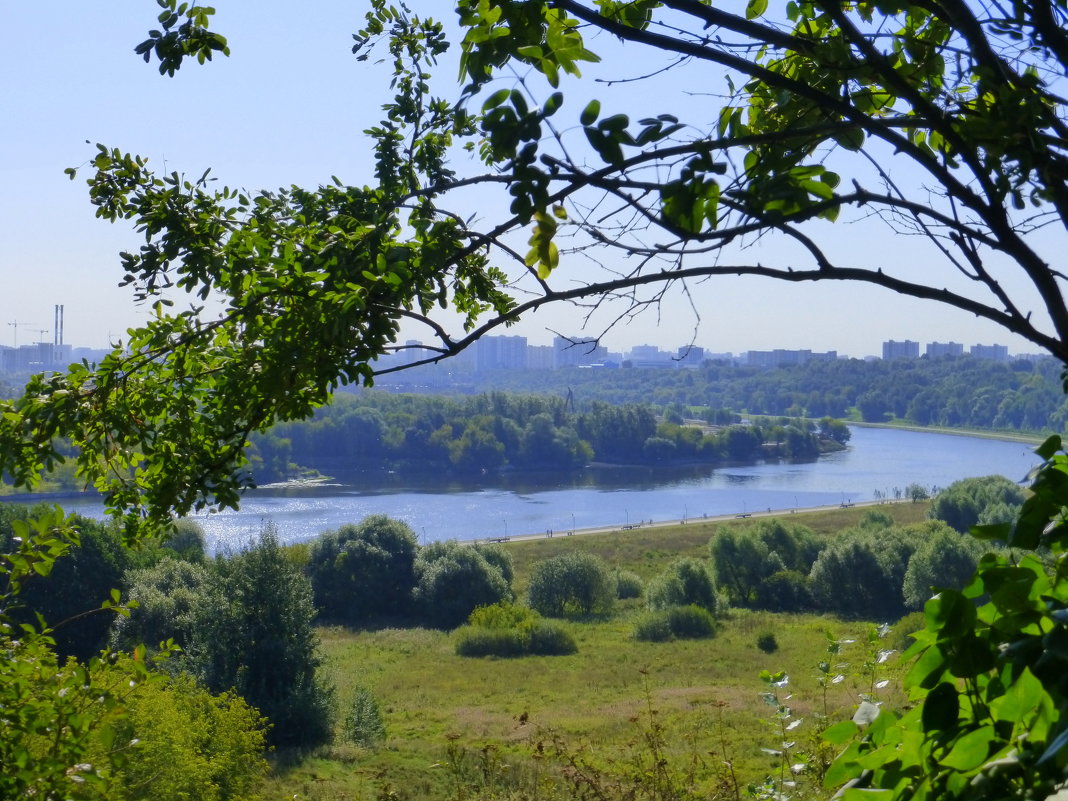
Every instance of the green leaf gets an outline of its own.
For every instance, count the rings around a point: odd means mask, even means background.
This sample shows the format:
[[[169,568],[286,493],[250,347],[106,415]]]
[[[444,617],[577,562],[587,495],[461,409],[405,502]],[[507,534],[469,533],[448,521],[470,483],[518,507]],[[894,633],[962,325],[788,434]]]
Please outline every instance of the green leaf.
[[[600,112],[600,101],[595,99],[589,102],[580,115],[580,123],[584,126],[591,126],[597,119]]]
[[[833,135],[835,142],[841,147],[847,150],[855,152],[860,150],[863,146],[865,139],[865,133],[862,129],[855,127],[851,127],[840,131],[836,131]]]
[[[822,734],[822,739],[826,742],[832,745],[841,745],[851,740],[859,732],[859,727],[851,720],[844,720],[826,729]]]
[[[924,730],[929,733],[940,730],[950,730],[956,727],[958,720],[960,708],[959,695],[955,686],[948,682],[942,682],[935,687],[924,700],[922,710],[922,721]]]
[[[768,4],[767,0],[749,0],[746,9],[746,19],[753,19],[764,14],[767,8]]]
[[[483,104],[482,109],[484,113],[501,105],[508,99],[511,94],[511,90],[506,88],[494,92]]]
[[[944,590],[927,602],[924,609],[927,627],[938,631],[941,638],[960,636],[971,632],[975,621],[975,609],[973,603],[959,592],[952,590]]]
[[[963,772],[970,772],[981,766],[987,759],[990,753],[990,744],[997,738],[992,726],[985,726],[968,733],[959,738],[945,757],[940,760],[941,765]]]
[[[1035,453],[1042,459],[1047,461],[1053,458],[1062,447],[1062,441],[1060,436],[1053,435],[1049,437],[1040,445],[1035,449]]]

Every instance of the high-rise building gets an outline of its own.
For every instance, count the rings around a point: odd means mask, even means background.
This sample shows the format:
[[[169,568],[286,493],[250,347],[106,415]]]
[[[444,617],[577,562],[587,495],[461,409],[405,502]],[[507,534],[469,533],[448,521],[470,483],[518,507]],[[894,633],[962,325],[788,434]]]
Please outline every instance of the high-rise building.
[[[632,348],[627,357],[632,367],[647,368],[675,368],[679,365],[671,353],[660,350],[658,346],[648,345],[639,345]]]
[[[554,348],[551,346],[540,346],[528,345],[527,350],[527,369],[554,369]]]
[[[678,348],[677,355],[677,360],[680,367],[700,367],[704,362],[706,357],[704,348],[692,345]]]
[[[486,336],[479,339],[475,344],[476,369],[480,371],[499,369],[525,369],[528,364],[528,350],[526,337],[518,336]]]
[[[937,342],[931,342],[926,345],[925,351],[925,355],[931,358],[935,358],[945,356],[959,356],[963,354],[964,350],[963,344],[952,342],[945,343]]]
[[[919,343],[910,340],[906,340],[902,342],[892,340],[883,342],[882,347],[882,359],[889,360],[901,358],[912,358],[914,359],[919,357]]]
[[[972,356],[978,358],[1001,362],[1005,362],[1009,359],[1007,346],[994,344],[995,345],[985,345],[977,344],[970,347],[969,351]]]
[[[603,363],[607,357],[607,348],[598,344],[597,340],[593,339],[569,338],[557,336],[553,340],[554,360],[554,367],[582,366]]]
[[[815,352],[805,349],[800,350],[777,349],[770,351],[747,351],[744,362],[750,366],[765,368],[773,368],[784,366],[800,365],[812,360],[829,361],[837,360],[837,351],[830,351],[823,353]]]

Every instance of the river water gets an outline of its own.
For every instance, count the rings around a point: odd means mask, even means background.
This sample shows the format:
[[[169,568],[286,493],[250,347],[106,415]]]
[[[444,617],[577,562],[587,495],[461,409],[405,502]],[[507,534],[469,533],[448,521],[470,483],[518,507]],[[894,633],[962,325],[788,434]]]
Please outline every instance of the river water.
[[[805,464],[774,463],[724,468],[625,468],[584,471],[575,475],[550,473],[459,481],[377,475],[345,477],[329,484],[287,489],[257,489],[245,495],[240,510],[198,515],[212,550],[238,549],[253,541],[265,525],[274,524],[281,542],[300,542],[372,514],[384,514],[406,521],[424,542],[447,539],[470,540],[662,521],[853,503],[890,496],[914,482],[931,489],[968,477],[999,474],[1020,482],[1038,461],[1029,444],[982,438],[854,426],[848,449]],[[96,517],[102,516],[101,504],[89,499],[62,502],[65,509]]]

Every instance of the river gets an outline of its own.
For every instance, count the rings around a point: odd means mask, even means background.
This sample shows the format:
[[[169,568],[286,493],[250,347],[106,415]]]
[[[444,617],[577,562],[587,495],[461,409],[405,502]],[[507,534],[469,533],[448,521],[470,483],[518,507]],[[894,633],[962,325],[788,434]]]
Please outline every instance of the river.
[[[384,514],[406,521],[424,542],[447,539],[479,539],[663,521],[854,503],[886,497],[914,482],[927,488],[942,487],[962,478],[998,473],[1019,482],[1038,461],[1029,444],[991,439],[884,428],[852,427],[852,439],[847,449],[804,464],[775,463],[719,468],[627,468],[587,470],[579,474],[504,475],[479,481],[413,479],[396,476],[349,477],[325,484],[296,488],[258,489],[246,494],[240,510],[199,515],[211,550],[240,548],[252,541],[266,524],[274,524],[281,542],[299,542],[372,514]],[[62,501],[63,508],[97,518],[103,514],[100,502],[82,498]]]

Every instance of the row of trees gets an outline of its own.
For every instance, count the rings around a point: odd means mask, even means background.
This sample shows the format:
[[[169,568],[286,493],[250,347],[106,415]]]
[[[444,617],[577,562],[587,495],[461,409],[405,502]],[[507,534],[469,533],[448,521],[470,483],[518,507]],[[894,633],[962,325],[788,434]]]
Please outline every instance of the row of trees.
[[[908,526],[896,527],[890,517],[876,510],[867,511],[859,524],[838,534],[832,541],[821,539],[806,527],[779,521],[761,521],[747,529],[720,528],[710,542],[710,554],[719,586],[733,605],[781,611],[820,611],[878,621],[893,621],[910,611],[921,609],[935,587],[961,588],[972,575],[981,556],[991,548],[966,534],[973,525],[995,526],[1013,520],[1025,498],[1020,487],[999,475],[958,481],[939,494],[932,505],[930,522]]]
[[[1068,404],[1061,390],[1059,362],[1049,359],[1003,363],[969,356],[890,360],[845,359],[831,361],[813,360],[804,364],[765,369],[715,362],[690,370],[501,370],[459,378],[455,386],[435,387],[436,392],[481,392],[496,389],[519,393],[537,391],[565,395],[570,389],[580,409],[595,400],[616,404],[647,402],[663,410],[671,408],[745,411],[751,414],[845,418],[856,408],[864,421],[881,422],[891,416],[920,425],[930,425],[1038,431],[1059,430],[1068,420]],[[386,378],[387,386],[407,387],[403,375]]]
[[[501,468],[571,470],[595,460],[615,463],[653,464],[676,460],[709,462],[750,461],[765,458],[814,459],[820,454],[821,438],[846,442],[849,430],[827,418],[820,426],[800,420],[780,419],[759,427],[741,425],[736,415],[727,415],[735,423],[712,431],[686,424],[678,411],[670,410],[659,419],[654,408],[646,404],[613,405],[596,401],[576,413],[559,397],[495,393],[459,399],[366,392],[356,396],[341,396],[331,405],[320,409],[310,421],[275,426],[270,432],[253,436],[252,464],[260,482],[289,477],[302,466],[327,471],[359,467],[389,467],[396,470],[486,472]]]

